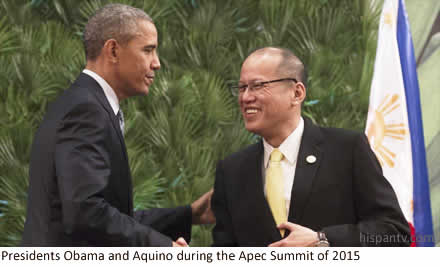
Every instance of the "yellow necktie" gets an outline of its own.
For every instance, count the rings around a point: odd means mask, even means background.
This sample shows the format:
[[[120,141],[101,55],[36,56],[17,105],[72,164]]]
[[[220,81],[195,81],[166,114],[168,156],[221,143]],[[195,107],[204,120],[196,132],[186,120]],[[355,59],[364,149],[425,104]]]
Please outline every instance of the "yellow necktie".
[[[284,182],[282,170],[281,166],[281,162],[283,155],[279,150],[275,148],[272,152],[270,156],[269,167],[266,173],[266,196],[274,218],[277,225],[287,221],[286,206],[286,202],[284,196]],[[284,230],[280,230],[281,236],[285,235],[284,234]]]

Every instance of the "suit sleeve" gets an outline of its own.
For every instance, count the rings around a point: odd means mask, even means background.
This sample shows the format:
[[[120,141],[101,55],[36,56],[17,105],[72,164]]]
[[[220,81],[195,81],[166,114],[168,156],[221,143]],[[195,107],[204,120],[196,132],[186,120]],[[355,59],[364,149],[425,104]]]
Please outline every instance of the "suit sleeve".
[[[410,234],[409,227],[406,220],[403,215],[393,188],[383,175],[381,167],[375,155],[370,147],[366,137],[363,133],[356,141],[353,152],[353,195],[358,223],[355,225],[350,224],[330,226],[323,229],[332,246],[408,246],[410,243]]]
[[[62,209],[62,219],[65,232],[75,239],[87,240],[90,245],[113,246],[172,246],[172,240],[152,228],[141,224],[127,214],[122,213],[116,208],[107,202],[104,195],[109,195],[109,179],[111,174],[108,136],[112,126],[103,112],[94,104],[83,103],[72,109],[63,119],[58,128],[55,152],[55,165]],[[128,177],[121,177],[122,180]]]
[[[213,211],[216,218],[216,224],[213,230],[213,246],[218,246],[227,247],[238,246],[238,245],[233,232],[232,227],[231,217],[229,213],[228,208],[226,201],[226,195],[225,188],[227,188],[224,183],[224,175],[222,165],[222,160],[217,165],[215,182],[214,187],[214,191],[211,202],[211,207]]]
[[[153,209],[136,211],[134,214],[134,219],[144,225],[149,226],[161,233],[171,237],[172,240],[175,240],[182,236],[188,244],[191,240],[192,213],[191,206],[181,206],[183,207],[171,208],[155,208]]]

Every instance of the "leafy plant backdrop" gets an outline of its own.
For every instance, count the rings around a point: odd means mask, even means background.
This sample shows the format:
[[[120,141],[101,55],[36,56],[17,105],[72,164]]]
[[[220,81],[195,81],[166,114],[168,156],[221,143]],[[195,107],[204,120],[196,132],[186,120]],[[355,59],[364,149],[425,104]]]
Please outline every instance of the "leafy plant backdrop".
[[[134,183],[135,208],[166,207],[190,203],[213,186],[216,161],[258,139],[243,128],[236,100],[229,91],[228,84],[238,79],[241,63],[253,49],[271,45],[291,48],[308,66],[308,94],[304,113],[322,125],[363,130],[367,113],[369,89],[374,62],[380,4],[366,0],[307,0],[285,1],[250,0],[170,0],[166,1],[148,0],[135,1],[65,0],[0,0],[0,238],[0,246],[14,246],[19,244],[24,226],[30,149],[34,133],[45,112],[47,105],[76,78],[86,64],[81,40],[82,30],[89,16],[98,8],[110,2],[125,3],[145,10],[154,20],[159,32],[159,50],[162,67],[148,95],[126,100],[122,104],[126,118],[126,141]],[[193,227],[192,246],[206,246],[211,244],[211,226]]]

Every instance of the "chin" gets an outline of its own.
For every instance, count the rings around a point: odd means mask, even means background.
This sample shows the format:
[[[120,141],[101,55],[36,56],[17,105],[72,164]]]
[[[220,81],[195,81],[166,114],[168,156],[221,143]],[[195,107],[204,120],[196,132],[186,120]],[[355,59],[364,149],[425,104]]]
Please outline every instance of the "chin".
[[[245,126],[246,130],[255,134],[260,135],[260,130],[256,125],[252,125],[252,123],[246,123],[245,121]]]
[[[145,88],[141,88],[138,92],[138,95],[148,95],[149,91],[149,87],[143,87]]]

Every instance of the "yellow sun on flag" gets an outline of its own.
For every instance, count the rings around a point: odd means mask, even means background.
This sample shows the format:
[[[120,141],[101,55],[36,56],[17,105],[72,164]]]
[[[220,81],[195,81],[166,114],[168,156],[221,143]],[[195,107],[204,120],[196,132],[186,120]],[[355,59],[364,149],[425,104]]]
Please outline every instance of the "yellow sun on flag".
[[[385,122],[385,117],[391,113],[395,110],[400,106],[398,93],[391,95],[386,95],[382,102],[374,112],[374,118],[372,122],[369,126],[367,133],[368,138],[374,150],[379,161],[383,167],[385,163],[388,167],[392,168],[394,167],[396,154],[384,145],[384,141],[385,137],[386,137],[398,140],[403,140],[404,136],[408,134],[408,132],[404,123],[398,123],[394,124]]]
[[[384,17],[384,22],[385,24],[392,25],[392,23],[393,21],[391,12],[389,12],[385,14]]]

